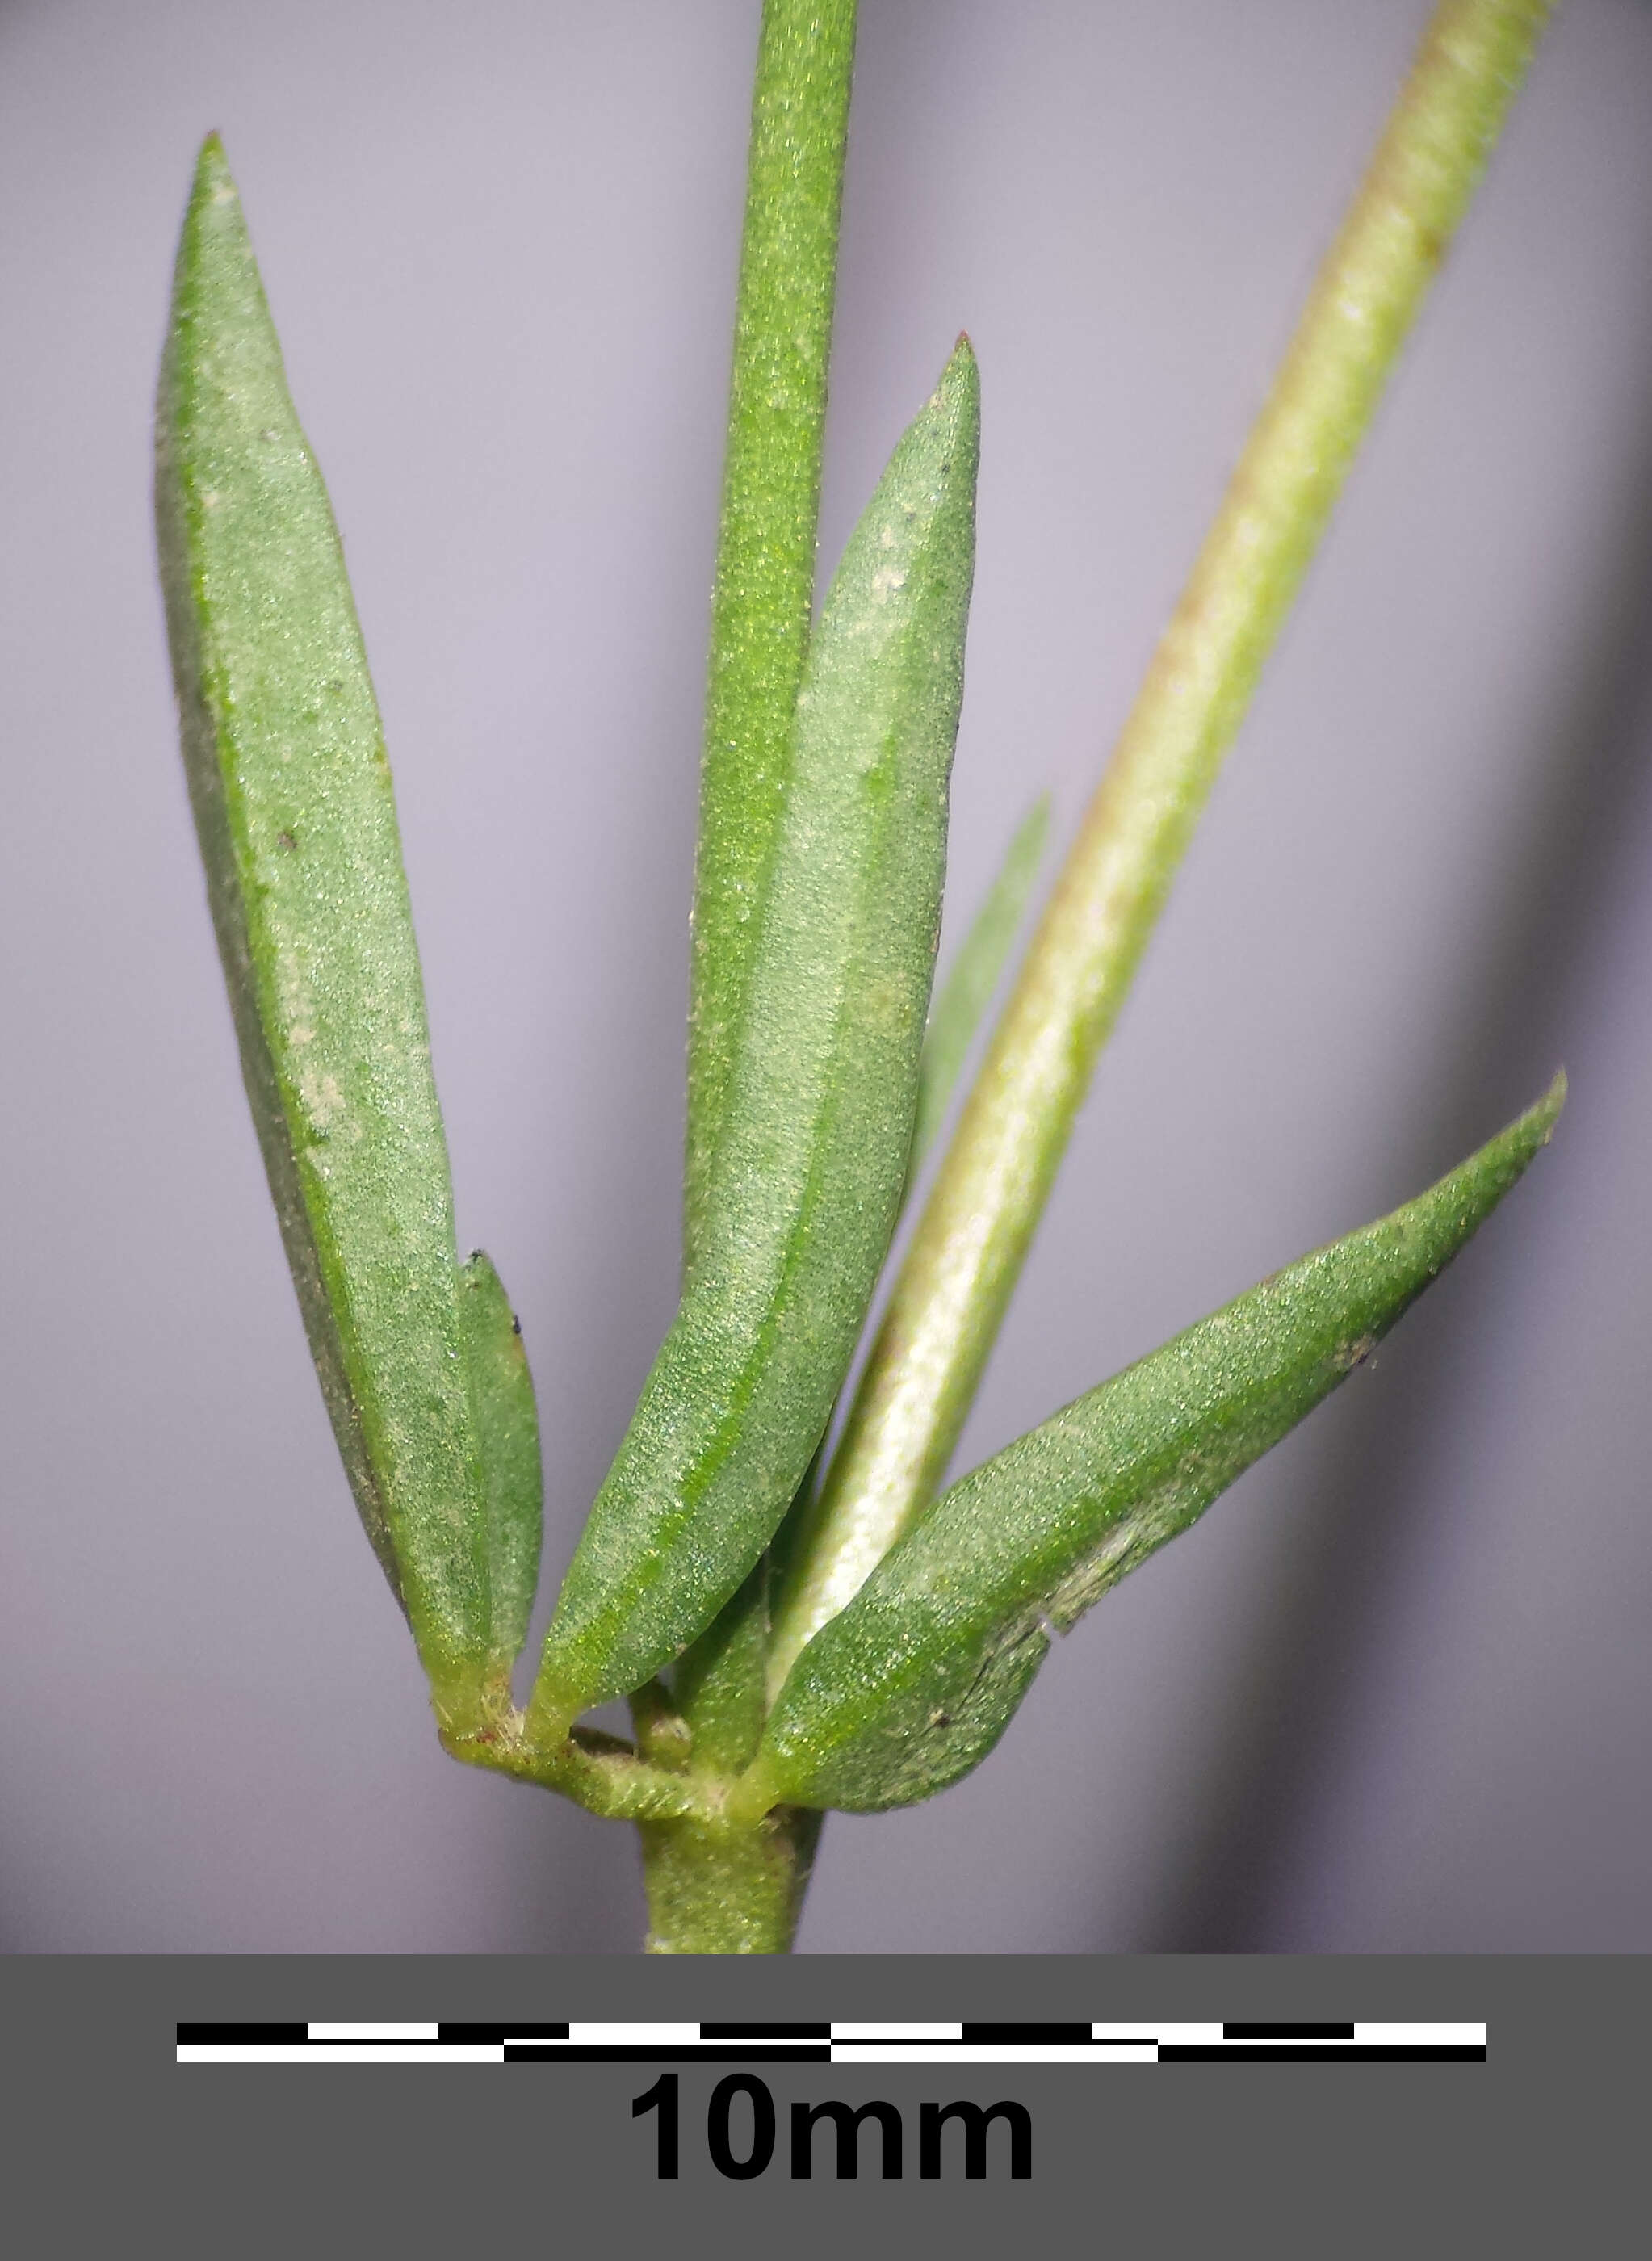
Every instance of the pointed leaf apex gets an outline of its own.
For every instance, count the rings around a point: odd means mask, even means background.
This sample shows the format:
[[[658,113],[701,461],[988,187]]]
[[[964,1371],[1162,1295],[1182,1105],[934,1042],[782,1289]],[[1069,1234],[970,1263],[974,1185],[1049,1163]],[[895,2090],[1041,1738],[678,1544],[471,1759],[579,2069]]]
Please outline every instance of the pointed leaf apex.
[[[238,192],[228,166],[222,138],[215,129],[205,136],[199,150],[192,188],[192,202],[205,191],[237,197]]]
[[[1564,1069],[1558,1072],[1542,1097],[1506,1128],[1475,1160],[1492,1163],[1499,1178],[1512,1185],[1538,1152],[1549,1142],[1556,1122],[1568,1097],[1568,1082]],[[1464,1165],[1465,1173],[1474,1165]]]
[[[960,332],[956,346],[943,370],[931,405],[972,419],[979,417],[979,366],[967,334]]]

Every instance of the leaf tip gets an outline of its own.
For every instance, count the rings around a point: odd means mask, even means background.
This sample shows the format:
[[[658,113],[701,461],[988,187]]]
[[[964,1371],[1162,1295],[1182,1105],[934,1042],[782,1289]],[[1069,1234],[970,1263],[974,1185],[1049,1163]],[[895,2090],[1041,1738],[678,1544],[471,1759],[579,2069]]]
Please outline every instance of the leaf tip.
[[[978,366],[967,335],[963,334],[942,372],[935,391],[908,435],[924,448],[938,449],[940,473],[960,472],[966,490],[973,495],[980,441],[980,384]]]
[[[175,311],[180,311],[180,298],[193,287],[202,287],[214,273],[223,273],[226,255],[235,270],[249,254],[244,214],[237,185],[230,170],[220,135],[215,131],[207,134],[198,152],[187,203],[175,281]]]
[[[953,350],[943,371],[935,397],[938,404],[959,408],[979,406],[979,366],[968,334],[960,331]]]
[[[191,200],[198,201],[209,197],[216,202],[237,197],[238,192],[229,169],[221,134],[215,129],[207,133],[201,145],[197,160]]]
[[[1510,1126],[1505,1138],[1520,1152],[1522,1169],[1551,1138],[1557,1120],[1566,1102],[1569,1086],[1564,1068],[1558,1071],[1542,1096]]]
[[[1053,811],[1053,795],[1046,789],[1033,801],[1018,825],[1011,851],[1024,857],[1035,866],[1042,855]]]

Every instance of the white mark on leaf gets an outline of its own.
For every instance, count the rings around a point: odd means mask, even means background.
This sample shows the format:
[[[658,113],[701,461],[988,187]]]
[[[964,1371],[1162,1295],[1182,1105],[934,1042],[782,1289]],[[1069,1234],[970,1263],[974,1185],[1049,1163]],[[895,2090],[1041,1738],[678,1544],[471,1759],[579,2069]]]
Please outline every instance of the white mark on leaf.
[[[314,1129],[318,1133],[327,1133],[343,1110],[345,1104],[343,1095],[336,1078],[331,1074],[307,1069],[298,1080],[299,1096]]]

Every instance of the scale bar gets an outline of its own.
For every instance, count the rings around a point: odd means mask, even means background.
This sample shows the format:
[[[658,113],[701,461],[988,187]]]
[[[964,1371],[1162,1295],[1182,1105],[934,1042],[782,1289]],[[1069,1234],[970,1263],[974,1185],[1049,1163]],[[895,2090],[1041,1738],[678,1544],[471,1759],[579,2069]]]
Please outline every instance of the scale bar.
[[[1222,2029],[1224,2041],[1353,2041],[1355,2037],[1355,2023],[1225,2021]]]
[[[1160,2062],[1484,2062],[1486,2055],[1485,2044],[1440,2043],[1300,2042],[1261,2043],[1240,2042],[1229,2044],[1166,2044],[1158,2052]]]
[[[1486,2026],[1464,2022],[1256,2021],[1146,2023],[1131,2029],[1095,2022],[1008,2021],[923,2023],[839,2021],[311,2021],[178,2022],[176,2060],[181,2064],[1052,2064],[1484,2062]]]
[[[829,2022],[794,2023],[775,2022],[736,2023],[702,2021],[697,2030],[704,2041],[759,2040],[808,2040],[830,2041],[834,2029]]]

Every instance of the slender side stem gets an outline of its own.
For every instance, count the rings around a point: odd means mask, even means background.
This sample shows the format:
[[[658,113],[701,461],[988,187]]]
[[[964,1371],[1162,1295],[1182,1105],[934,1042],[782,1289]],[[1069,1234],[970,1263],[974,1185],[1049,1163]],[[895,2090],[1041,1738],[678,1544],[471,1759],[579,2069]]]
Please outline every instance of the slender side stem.
[[[1447,0],[1438,8],[1349,214],[1319,273],[1289,349],[1112,755],[999,1025],[920,1223],[825,1487],[814,1540],[780,1607],[770,1659],[775,1689],[808,1637],[844,1606],[932,1494],[954,1446],[1089,1080],[1204,801],[1380,398],[1388,372],[1469,201],[1554,0]]]
[[[857,0],[765,0],[757,66],[731,378],[728,448],[715,576],[693,928],[685,1197],[685,1263],[692,1265],[698,1238],[698,1209],[722,1122],[763,885],[788,768],[789,740],[812,612],[828,360],[834,305],[839,219]]]
[[[527,1716],[504,1704],[481,1723],[442,1730],[442,1747],[457,1761],[553,1790],[605,1818],[646,1821],[686,1819],[720,1819],[725,1794],[722,1785],[691,1777],[600,1732],[577,1727],[567,1740],[553,1743],[539,1739]]]

